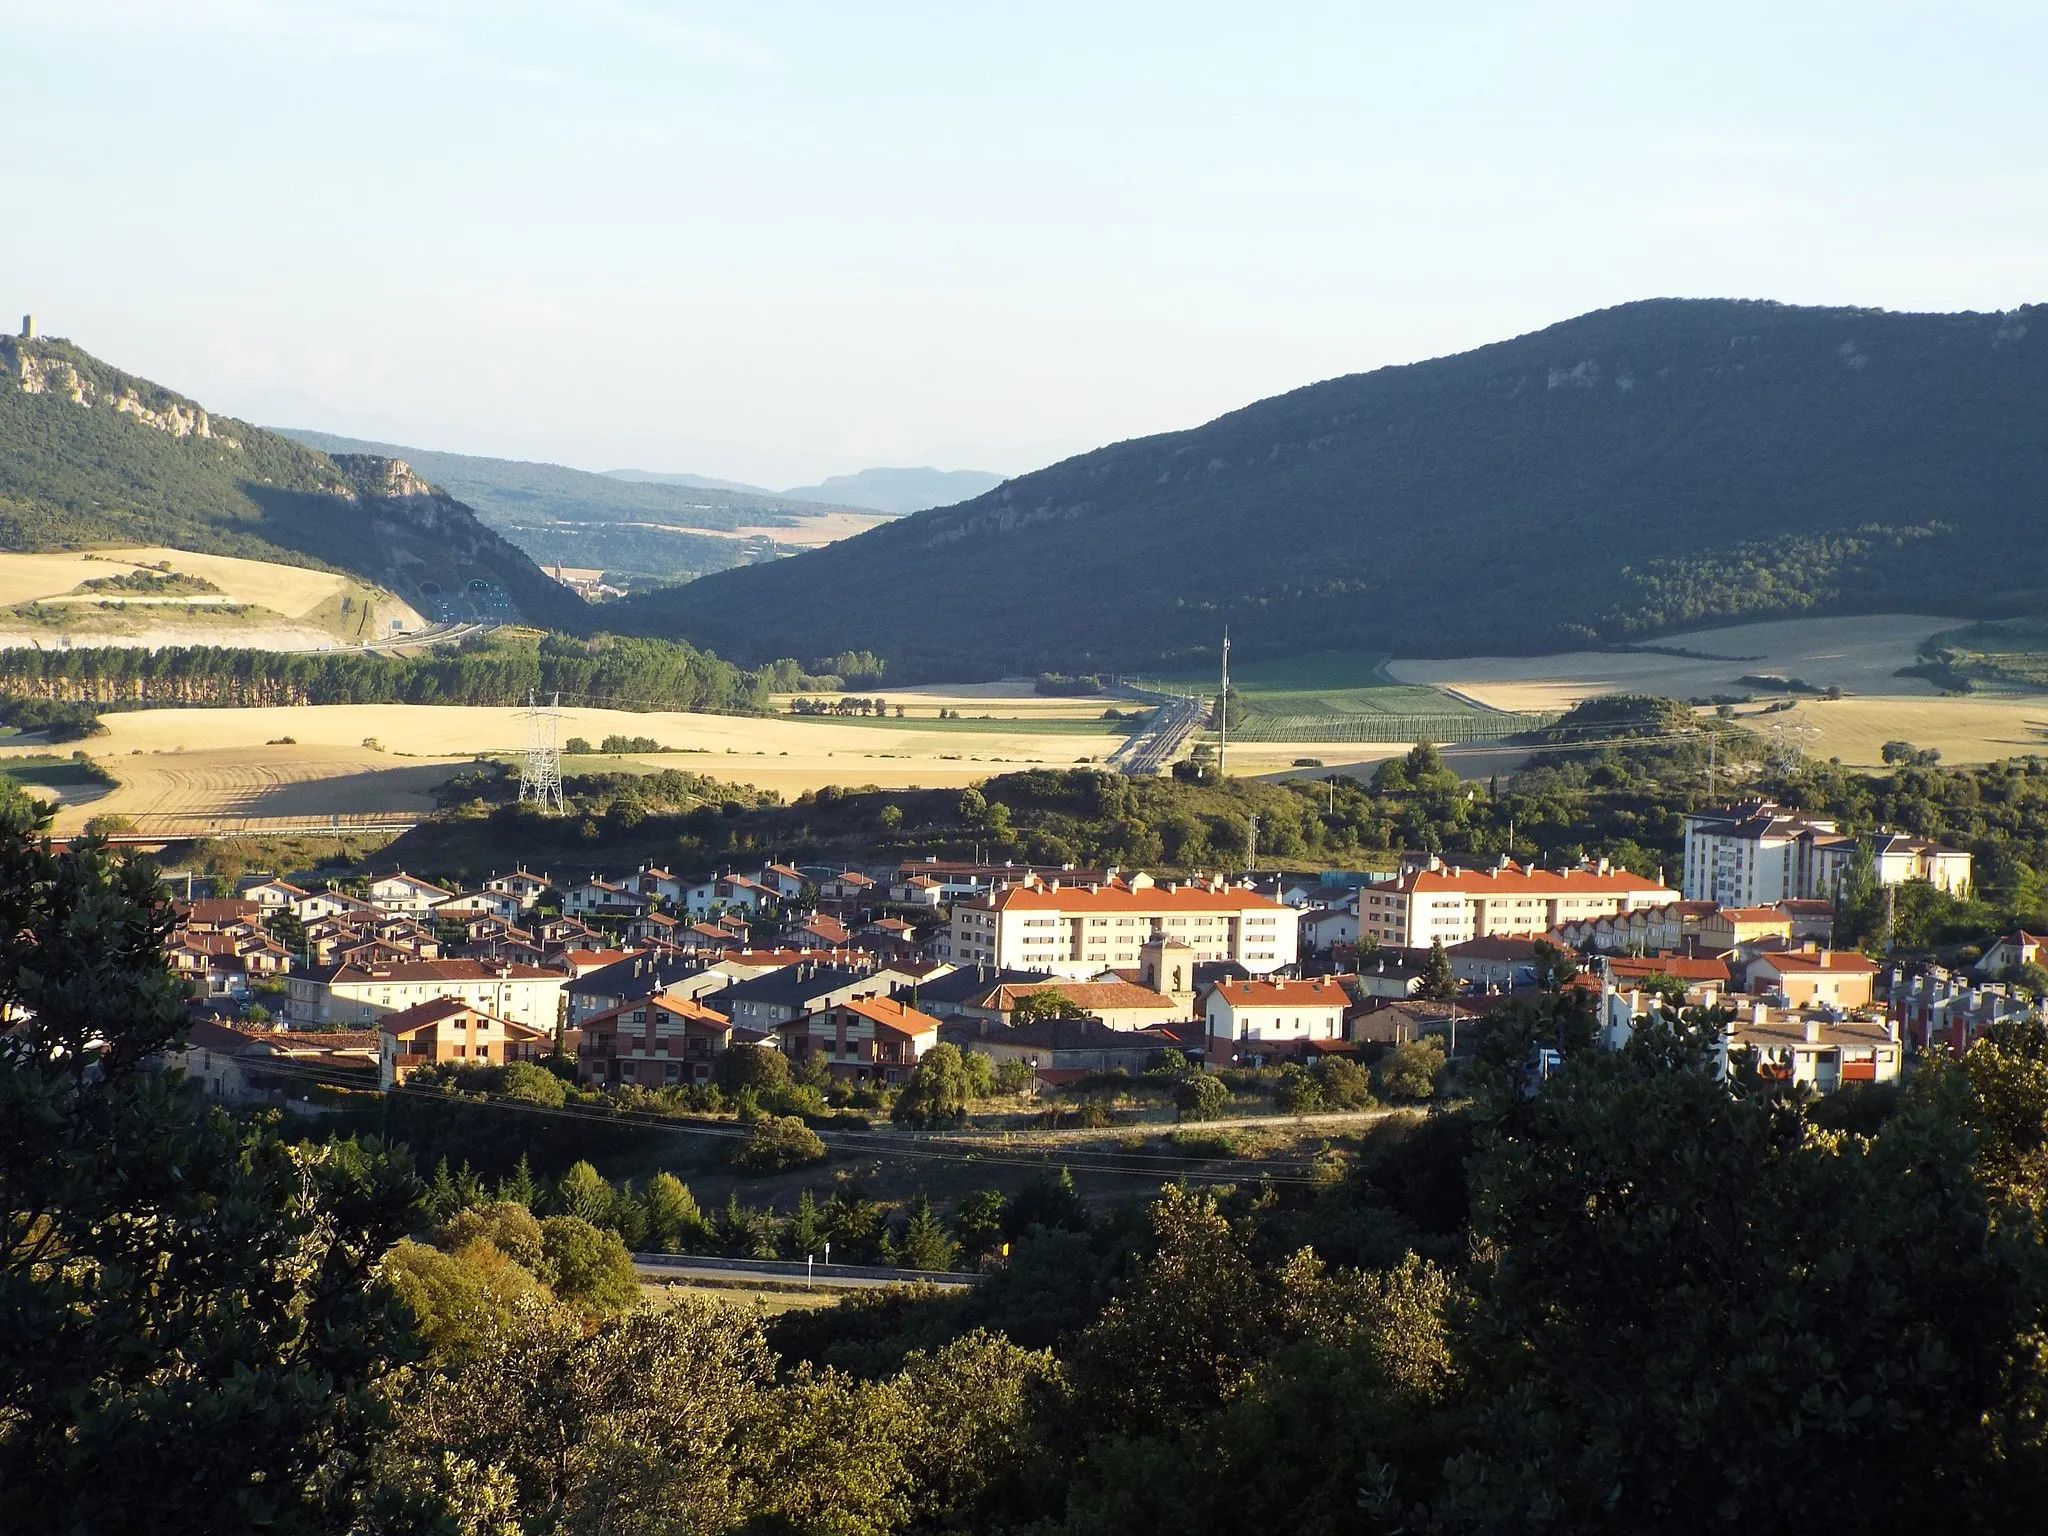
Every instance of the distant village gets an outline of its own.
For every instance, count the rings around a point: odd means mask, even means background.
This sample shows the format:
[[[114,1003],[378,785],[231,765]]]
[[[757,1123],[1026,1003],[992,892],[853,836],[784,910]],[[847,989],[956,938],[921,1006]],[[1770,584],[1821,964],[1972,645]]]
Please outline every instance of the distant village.
[[[1762,1071],[1821,1091],[1897,1078],[1911,1052],[1964,1049],[1985,1026],[2035,1006],[2012,978],[2048,941],[2023,933],[1990,937],[1970,970],[1882,962],[1832,946],[1837,892],[1860,849],[1883,887],[1919,880],[1960,895],[1971,885],[1971,855],[1902,836],[1846,837],[1831,822],[1756,800],[1688,816],[1680,887],[1596,862],[1556,870],[1413,854],[1392,872],[1157,878],[1146,873],[923,859],[871,871],[780,864],[693,880],[656,867],[576,878],[518,868],[461,891],[403,872],[321,890],[270,877],[178,904],[168,952],[196,1014],[182,1064],[216,1096],[239,1100],[291,1093],[311,1073],[390,1088],[422,1068],[566,1059],[587,1087],[651,1089],[708,1082],[734,1046],[768,1047],[839,1082],[893,1088],[941,1041],[1024,1066],[1043,1091],[1121,1067],[1137,1074],[1167,1049],[1209,1065],[1270,1066],[1335,1054],[1371,1059],[1404,1042],[1436,1038],[1451,1052],[1503,1004],[1560,985],[1583,989],[1596,1007],[1601,1043],[1616,1048],[1660,1006],[1724,1008],[1723,1060],[1747,1051]]]

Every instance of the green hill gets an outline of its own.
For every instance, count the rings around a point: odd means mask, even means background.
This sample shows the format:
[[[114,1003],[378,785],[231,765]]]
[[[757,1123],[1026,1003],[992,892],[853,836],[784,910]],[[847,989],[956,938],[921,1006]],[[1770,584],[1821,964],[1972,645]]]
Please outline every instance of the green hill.
[[[557,564],[664,578],[693,576],[774,558],[774,531],[830,511],[859,509],[857,504],[826,506],[742,487],[690,482],[696,477],[632,478],[581,471],[559,465],[433,451],[348,438],[310,430],[280,428],[280,434],[329,453],[368,453],[398,458],[472,507],[483,521],[545,566]],[[740,529],[770,530],[747,537],[732,537]]]
[[[1341,649],[1412,655],[1534,653],[1764,615],[1904,609],[1978,616],[2041,610],[2048,582],[2048,307],[1995,315],[1926,315],[1750,302],[1655,300],[1604,310],[1461,355],[1313,384],[1184,431],[1112,445],[1019,478],[960,506],[919,513],[821,550],[632,600],[631,622],[746,657],[870,648],[892,662],[891,679],[1207,664],[1227,623],[1242,659]]]
[[[240,421],[213,415],[186,397],[105,364],[64,340],[0,338],[0,551],[19,552],[151,544],[349,572],[397,593],[431,617],[516,617],[558,628],[581,628],[587,605],[544,575],[524,553],[482,524],[474,512],[387,457],[325,453]]]

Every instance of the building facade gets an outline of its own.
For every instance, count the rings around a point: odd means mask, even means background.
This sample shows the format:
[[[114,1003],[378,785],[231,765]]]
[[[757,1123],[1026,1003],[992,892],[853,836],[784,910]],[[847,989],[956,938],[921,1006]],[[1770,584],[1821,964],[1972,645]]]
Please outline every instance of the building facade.
[[[1559,871],[1533,869],[1507,861],[1485,870],[1459,870],[1440,867],[1411,871],[1394,883],[1361,889],[1358,907],[1360,942],[1370,939],[1388,947],[1426,949],[1440,941],[1446,948],[1488,935],[1543,935],[1620,913],[1669,905],[1679,896],[1657,881],[1614,869],[1604,861],[1595,866]]]
[[[986,965],[1088,979],[1112,968],[1137,968],[1145,945],[1154,938],[1174,939],[1191,950],[1192,963],[1230,961],[1258,976],[1292,964],[1297,958],[1297,916],[1280,902],[1222,881],[1158,882],[1141,873],[1096,884],[1075,885],[1033,876],[953,906],[950,928],[938,942],[940,957],[956,965]]]
[[[491,1015],[553,1035],[560,1019],[562,992],[570,977],[561,972],[526,966],[468,960],[428,960],[364,966],[344,965],[289,976],[286,1016],[297,1027],[340,1025],[373,1027],[383,1016],[439,999],[454,999]]]

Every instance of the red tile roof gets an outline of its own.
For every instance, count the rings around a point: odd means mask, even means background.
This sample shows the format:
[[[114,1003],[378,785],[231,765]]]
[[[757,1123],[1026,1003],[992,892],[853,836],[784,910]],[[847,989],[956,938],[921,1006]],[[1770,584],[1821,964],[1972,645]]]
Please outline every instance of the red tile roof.
[[[1215,990],[1233,1007],[1350,1007],[1352,999],[1344,987],[1331,978],[1320,978],[1310,981],[1278,980],[1233,981],[1220,983]]]
[[[1517,894],[1539,897],[1579,895],[1609,895],[1652,894],[1669,891],[1660,882],[1623,871],[1603,875],[1593,871],[1531,870],[1514,864],[1505,869],[1418,871],[1399,882],[1398,890],[1423,893],[1457,893],[1485,896]]]
[[[880,1028],[909,1037],[936,1031],[941,1023],[938,1019],[904,1003],[888,998],[871,997],[854,999],[836,1006],[863,1016]]]

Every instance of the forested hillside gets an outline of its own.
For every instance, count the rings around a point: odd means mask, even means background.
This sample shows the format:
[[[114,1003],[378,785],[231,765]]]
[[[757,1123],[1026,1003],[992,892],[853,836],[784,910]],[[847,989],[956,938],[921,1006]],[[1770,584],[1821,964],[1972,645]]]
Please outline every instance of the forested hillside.
[[[0,551],[36,551],[130,545],[157,545],[346,571],[392,590],[425,612],[439,615],[466,605],[471,581],[501,588],[514,615],[565,628],[581,627],[583,602],[542,574],[520,550],[481,524],[471,510],[385,457],[326,454],[240,421],[212,415],[191,399],[106,365],[63,339],[0,338]]]
[[[1605,310],[1461,355],[1313,384],[1185,431],[1113,445],[1014,480],[964,505],[917,514],[826,549],[634,600],[634,623],[739,655],[873,648],[889,658],[892,679],[1206,663],[1226,622],[1244,658],[1346,647],[1408,655],[1537,652],[1764,614],[1900,609],[1992,615],[2037,608],[2048,586],[2048,308],[1997,315],[1919,315],[1751,302],[1658,300]]]

